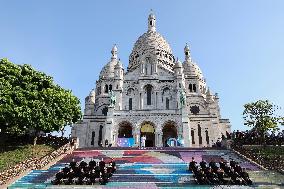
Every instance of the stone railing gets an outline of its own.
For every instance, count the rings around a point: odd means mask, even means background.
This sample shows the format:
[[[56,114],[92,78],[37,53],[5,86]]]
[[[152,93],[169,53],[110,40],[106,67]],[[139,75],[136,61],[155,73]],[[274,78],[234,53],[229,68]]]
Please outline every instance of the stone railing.
[[[37,158],[33,157],[21,162],[14,166],[7,169],[2,172],[0,172],[0,187],[5,184],[10,180],[20,175],[20,174],[29,170],[38,169],[40,169],[44,167],[48,164],[56,159],[56,158],[70,150],[73,150],[74,148],[74,144],[67,143],[54,151],[45,156],[41,158]]]

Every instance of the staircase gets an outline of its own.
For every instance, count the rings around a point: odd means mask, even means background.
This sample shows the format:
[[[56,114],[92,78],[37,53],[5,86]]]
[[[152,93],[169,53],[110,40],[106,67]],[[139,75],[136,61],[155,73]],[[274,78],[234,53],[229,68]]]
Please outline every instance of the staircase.
[[[231,151],[227,150],[201,149],[182,149],[184,148],[166,149],[150,149],[146,150],[134,149],[94,149],[80,149],[75,151],[70,155],[66,156],[61,160],[46,170],[35,170],[18,180],[8,187],[9,189],[22,188],[48,188],[52,189],[75,188],[91,188],[94,186],[63,186],[53,186],[50,181],[55,174],[68,163],[75,159],[77,162],[83,160],[89,162],[92,158],[99,162],[102,158],[107,162],[114,160],[117,164],[117,170],[108,183],[104,186],[100,186],[100,188],[190,188],[210,188],[210,186],[201,186],[195,185],[192,173],[188,171],[188,162],[190,162],[193,156],[198,163],[203,158],[208,162],[212,159],[218,162],[221,157],[228,161],[232,159],[240,163],[241,166],[246,168],[251,178],[254,182],[255,186],[266,188],[280,188],[284,186],[284,177],[280,174],[262,170],[256,165],[249,162]],[[246,187],[234,186],[230,186],[230,188],[248,188]]]

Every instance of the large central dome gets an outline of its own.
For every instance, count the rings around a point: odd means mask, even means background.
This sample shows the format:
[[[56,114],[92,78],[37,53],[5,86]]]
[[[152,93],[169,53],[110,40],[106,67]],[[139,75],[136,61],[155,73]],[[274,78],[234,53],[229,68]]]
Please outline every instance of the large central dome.
[[[148,20],[148,31],[138,38],[138,39],[135,43],[132,51],[129,58],[129,63],[128,70],[130,71],[136,69],[140,64],[143,58],[141,58],[147,54],[154,56],[157,61],[158,65],[159,65],[166,69],[170,71],[172,71],[172,70],[174,66],[174,60],[175,60],[171,50],[170,46],[166,40],[164,39],[162,35],[157,32],[156,33],[155,20],[156,22],[154,14],[150,14]]]

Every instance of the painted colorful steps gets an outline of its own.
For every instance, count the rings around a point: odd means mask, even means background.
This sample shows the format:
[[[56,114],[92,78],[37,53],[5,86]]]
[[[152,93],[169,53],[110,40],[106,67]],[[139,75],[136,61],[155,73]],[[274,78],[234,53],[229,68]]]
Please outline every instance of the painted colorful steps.
[[[283,175],[275,174],[268,171],[263,171],[256,165],[246,160],[229,150],[203,149],[185,149],[179,148],[149,149],[145,150],[137,149],[111,149],[80,149],[65,157],[47,170],[36,170],[32,171],[9,186],[9,189],[24,188],[48,188],[52,189],[75,188],[91,188],[94,186],[63,186],[65,185],[57,186],[51,185],[50,181],[59,170],[74,159],[77,161],[83,160],[89,162],[92,158],[99,162],[102,158],[107,162],[113,160],[117,163],[117,171],[105,186],[100,186],[100,188],[174,188],[210,188],[210,186],[199,186],[194,184],[192,173],[188,171],[188,162],[190,162],[192,157],[198,162],[204,159],[208,162],[212,159],[216,161],[220,161],[221,157],[228,161],[232,159],[240,163],[241,166],[246,168],[251,178],[254,182],[255,186],[268,188],[272,185],[277,188],[284,187],[283,183],[284,179]],[[237,186],[237,187],[231,186],[231,188],[248,188]]]

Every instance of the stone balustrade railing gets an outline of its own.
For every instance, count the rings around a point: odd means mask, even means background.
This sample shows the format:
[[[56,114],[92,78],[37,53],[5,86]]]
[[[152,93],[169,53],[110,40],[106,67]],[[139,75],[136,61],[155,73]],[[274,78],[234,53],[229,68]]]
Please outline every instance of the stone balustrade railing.
[[[27,170],[40,169],[44,167],[48,164],[53,161],[58,157],[63,154],[67,151],[75,149],[74,148],[74,144],[67,143],[54,151],[45,156],[41,158],[37,158],[33,157],[21,162],[14,166],[7,169],[2,172],[0,172],[0,187],[5,184],[10,180],[14,178]]]

